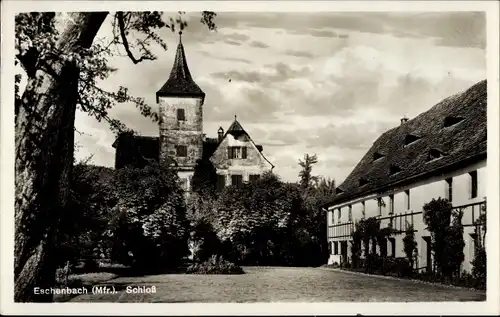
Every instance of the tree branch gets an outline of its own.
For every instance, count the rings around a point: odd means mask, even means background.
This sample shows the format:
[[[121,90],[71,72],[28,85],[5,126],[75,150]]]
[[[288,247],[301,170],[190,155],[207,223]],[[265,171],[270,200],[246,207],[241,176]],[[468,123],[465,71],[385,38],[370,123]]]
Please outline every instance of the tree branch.
[[[132,53],[129,46],[125,31],[126,30],[123,12],[117,12],[117,18],[120,30],[120,34],[123,42],[123,45],[126,51],[128,56],[132,61],[134,64],[138,64],[144,60],[152,60],[152,58],[147,56],[142,56],[138,59],[135,58]]]

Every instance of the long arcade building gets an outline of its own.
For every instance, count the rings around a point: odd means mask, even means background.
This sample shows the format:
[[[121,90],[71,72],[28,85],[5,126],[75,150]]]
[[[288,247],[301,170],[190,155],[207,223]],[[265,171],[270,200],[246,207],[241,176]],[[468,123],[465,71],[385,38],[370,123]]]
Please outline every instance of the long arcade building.
[[[427,111],[410,120],[403,118],[400,125],[386,132],[380,136],[346,179],[336,190],[336,195],[327,206],[328,241],[331,248],[329,263],[340,263],[351,258],[351,234],[354,230],[356,221],[370,217],[377,217],[381,223],[381,228],[392,226],[396,234],[387,239],[387,256],[404,257],[403,244],[404,232],[413,224],[418,245],[418,261],[414,265],[417,270],[431,269],[433,260],[430,246],[431,238],[423,220],[422,207],[434,198],[447,198],[455,208],[463,211],[462,225],[464,226],[465,258],[461,268],[470,272],[474,251],[476,228],[474,224],[481,214],[486,212],[486,191],[487,171],[486,167],[487,147],[487,81],[481,81],[463,92],[445,99]]]

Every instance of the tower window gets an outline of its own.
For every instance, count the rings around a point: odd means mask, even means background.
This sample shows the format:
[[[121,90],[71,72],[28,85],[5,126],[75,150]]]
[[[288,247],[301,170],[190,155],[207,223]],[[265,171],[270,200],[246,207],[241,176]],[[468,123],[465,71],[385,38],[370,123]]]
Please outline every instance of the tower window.
[[[241,188],[243,183],[242,179],[242,175],[231,175],[232,185],[236,187],[237,188]]]
[[[176,153],[178,157],[187,157],[187,146],[183,145],[177,145],[176,148]]]
[[[478,193],[478,184],[477,171],[474,171],[469,173],[470,177],[470,198],[472,199],[477,197]]]
[[[177,108],[177,120],[179,121],[183,121],[187,120],[185,118],[185,109],[183,109],[179,108],[178,110]]]

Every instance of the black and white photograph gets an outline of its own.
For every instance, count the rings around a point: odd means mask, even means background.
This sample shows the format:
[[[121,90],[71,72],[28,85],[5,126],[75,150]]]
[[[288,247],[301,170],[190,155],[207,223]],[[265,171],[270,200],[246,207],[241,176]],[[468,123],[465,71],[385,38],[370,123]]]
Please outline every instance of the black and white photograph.
[[[499,313],[498,120],[498,3],[494,1],[449,2],[291,1],[195,2],[137,1],[3,1],[2,10],[2,82],[1,137],[2,313],[17,311],[26,303],[64,303],[65,313],[81,311],[115,314],[136,312],[131,308],[120,308],[119,303],[186,304],[217,304],[222,315],[226,304],[323,304],[321,312],[331,314],[342,312],[370,314],[378,311],[362,308],[374,303],[396,304],[386,313],[439,313],[447,307],[452,312]],[[235,312],[252,314],[251,306],[232,306]],[[93,303],[110,304],[106,310],[94,308]],[[202,305],[191,314],[207,314]]]

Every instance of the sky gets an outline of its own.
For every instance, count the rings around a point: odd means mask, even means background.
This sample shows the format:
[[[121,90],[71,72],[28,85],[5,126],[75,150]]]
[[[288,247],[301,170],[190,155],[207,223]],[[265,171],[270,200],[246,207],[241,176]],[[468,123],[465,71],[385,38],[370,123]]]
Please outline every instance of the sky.
[[[285,181],[297,181],[300,169],[298,162],[307,154],[317,154],[319,162],[313,167],[313,174],[333,179],[340,185],[382,132],[399,125],[403,115],[411,118],[429,109],[442,99],[466,89],[486,77],[485,45],[486,47],[485,13],[464,12],[402,13],[338,13],[334,12],[318,13],[223,12],[216,15],[217,32],[211,32],[198,22],[202,13],[187,13],[188,27],[183,31],[182,39],[190,71],[195,81],[206,94],[204,106],[204,133],[209,137],[216,137],[219,126],[226,130],[237,115],[238,120],[256,143],[264,146],[263,154],[275,165],[274,171]],[[160,34],[168,46],[167,52],[156,46],[153,50],[158,60],[135,64],[125,57],[116,57],[109,62],[119,70],[100,84],[102,88],[115,91],[119,86],[128,87],[131,94],[143,98],[156,109],[155,93],[169,77],[179,36],[166,29]],[[97,121],[83,113],[77,113],[75,138],[79,148],[75,155],[78,160],[92,155],[92,164],[114,167],[114,137],[107,123]],[[158,125],[143,116],[133,104],[119,104],[109,113],[142,135],[158,136]],[[110,34],[110,21],[106,21],[98,36],[104,38]],[[165,17],[175,17],[176,13],[164,13]]]

